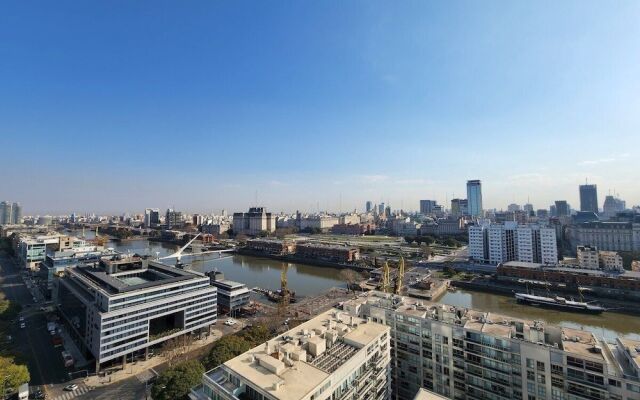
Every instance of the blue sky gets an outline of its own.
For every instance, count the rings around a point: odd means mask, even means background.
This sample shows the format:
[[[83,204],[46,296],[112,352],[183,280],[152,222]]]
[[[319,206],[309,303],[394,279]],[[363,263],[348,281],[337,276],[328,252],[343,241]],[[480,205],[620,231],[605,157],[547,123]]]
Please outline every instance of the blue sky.
[[[186,211],[242,210],[257,201],[275,211],[363,208],[365,200],[386,201],[395,208],[416,209],[419,198],[449,199],[464,195],[466,179],[482,179],[486,207],[505,208],[509,202],[525,203],[528,195],[535,207],[546,208],[554,199],[566,199],[577,207],[578,185],[586,179],[599,185],[601,200],[613,188],[632,205],[640,203],[636,149],[640,144],[640,2],[631,1],[601,2],[431,2],[331,1],[263,2],[73,1],[39,2],[7,1],[0,11],[0,165],[3,172],[0,198],[22,202],[26,213],[57,213],[73,211],[115,212],[173,205]]]

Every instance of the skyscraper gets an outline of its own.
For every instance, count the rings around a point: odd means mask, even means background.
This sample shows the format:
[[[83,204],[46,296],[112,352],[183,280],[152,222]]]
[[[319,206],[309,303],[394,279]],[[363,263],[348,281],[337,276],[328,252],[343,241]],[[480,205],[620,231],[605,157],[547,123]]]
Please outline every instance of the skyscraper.
[[[559,201],[555,201],[555,209],[556,213],[555,213],[557,217],[568,216],[570,215],[570,208],[566,200],[557,200]]]
[[[0,224],[10,224],[11,222],[12,210],[12,205],[9,201],[4,201],[0,203]]]
[[[468,213],[473,217],[479,218],[483,216],[482,193],[480,180],[467,180],[467,191]]]
[[[424,215],[432,214],[434,211],[435,206],[437,205],[435,200],[420,200],[420,213]]]
[[[160,224],[160,219],[159,212],[160,212],[158,208],[147,208],[146,210],[145,208],[144,222],[144,226],[147,227],[156,226]]]
[[[22,207],[19,202],[14,202],[12,206],[12,215],[11,219],[12,219],[11,223],[16,224],[20,224],[22,221]]]
[[[584,184],[579,186],[580,201],[580,210],[593,212],[597,214],[598,212],[597,187],[597,185]]]
[[[366,212],[369,213],[372,211],[372,201],[367,201],[366,204]]]

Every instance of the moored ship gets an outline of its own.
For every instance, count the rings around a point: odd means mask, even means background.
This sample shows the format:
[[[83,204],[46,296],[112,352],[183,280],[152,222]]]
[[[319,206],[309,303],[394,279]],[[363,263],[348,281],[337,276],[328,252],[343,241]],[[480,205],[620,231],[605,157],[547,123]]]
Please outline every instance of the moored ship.
[[[552,297],[537,296],[537,295],[522,293],[516,293],[515,296],[517,301],[520,303],[566,311],[578,312],[594,314],[599,314],[607,310],[606,309],[598,305],[588,303],[579,301],[569,300],[563,297],[558,296]]]

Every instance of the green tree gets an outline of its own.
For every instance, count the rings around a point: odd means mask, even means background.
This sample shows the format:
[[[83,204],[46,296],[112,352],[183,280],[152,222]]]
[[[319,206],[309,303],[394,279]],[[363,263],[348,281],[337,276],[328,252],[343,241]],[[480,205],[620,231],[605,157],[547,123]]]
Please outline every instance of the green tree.
[[[2,391],[10,388],[15,390],[22,384],[29,382],[30,378],[29,372],[26,366],[17,364],[16,363],[13,357],[0,356],[0,387]]]
[[[210,351],[204,359],[203,362],[206,369],[212,369],[233,358],[249,350],[253,347],[249,341],[242,337],[237,335],[228,335],[215,342]]]
[[[192,387],[198,385],[201,381],[202,375],[205,371],[204,366],[196,360],[190,360],[175,365],[161,373],[158,378],[151,391],[154,400],[169,400],[185,398]]]

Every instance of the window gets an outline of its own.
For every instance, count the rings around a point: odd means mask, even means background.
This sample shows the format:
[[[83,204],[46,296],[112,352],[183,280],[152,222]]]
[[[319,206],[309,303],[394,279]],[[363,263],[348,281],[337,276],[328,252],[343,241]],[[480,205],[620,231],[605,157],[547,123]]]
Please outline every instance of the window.
[[[527,379],[531,381],[535,381],[535,373],[532,371],[527,371]]]
[[[555,364],[551,364],[551,373],[554,374],[562,375],[563,373],[563,367],[560,365]]]
[[[537,361],[537,370],[543,372],[545,371],[545,366],[544,362]]]
[[[545,375],[541,374],[538,374],[537,377],[537,382],[540,384],[544,384],[546,383],[545,379]]]
[[[532,368],[533,370],[535,362],[533,359],[527,358],[526,360],[526,364],[528,368]]]

